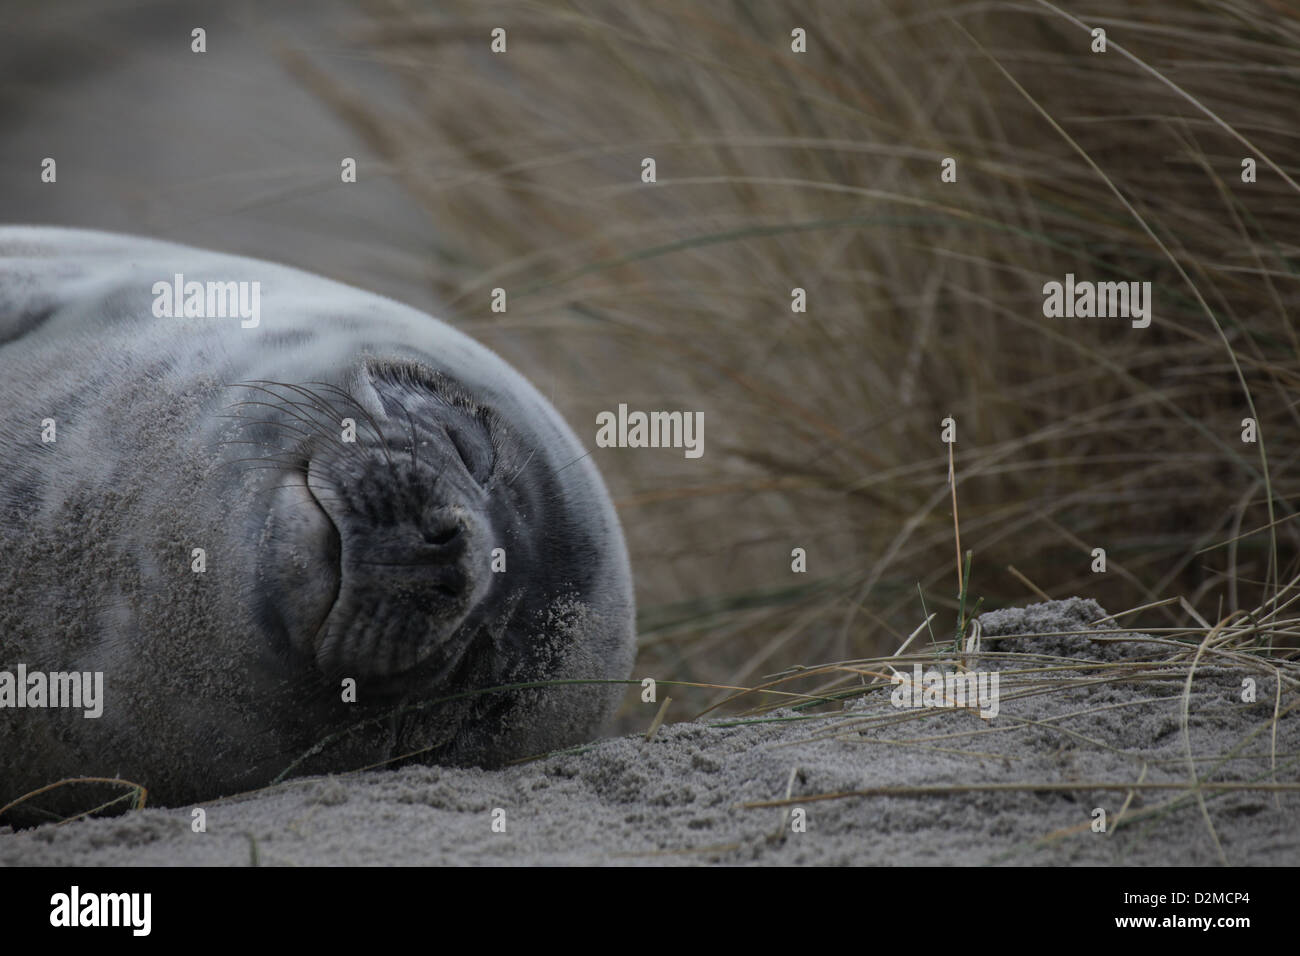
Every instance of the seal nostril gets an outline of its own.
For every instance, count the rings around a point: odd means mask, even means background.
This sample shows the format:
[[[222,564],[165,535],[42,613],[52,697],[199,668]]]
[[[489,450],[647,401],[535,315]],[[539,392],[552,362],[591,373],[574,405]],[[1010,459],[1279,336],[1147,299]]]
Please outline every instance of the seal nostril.
[[[426,528],[423,532],[423,538],[426,543],[434,545],[446,545],[455,540],[460,535],[460,528],[456,525],[452,524],[430,530]]]

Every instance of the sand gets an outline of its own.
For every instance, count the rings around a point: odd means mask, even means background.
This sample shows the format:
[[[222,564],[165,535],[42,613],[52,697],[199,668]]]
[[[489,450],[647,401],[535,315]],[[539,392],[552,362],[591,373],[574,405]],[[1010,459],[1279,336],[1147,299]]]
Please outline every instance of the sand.
[[[983,614],[984,650],[1049,653],[1111,663],[1092,683],[1019,697],[1011,677],[1002,678],[999,715],[989,720],[955,709],[899,710],[884,687],[830,715],[800,719],[794,710],[777,711],[759,722],[720,718],[664,725],[649,742],[643,734],[600,741],[586,750],[499,770],[423,767],[304,779],[206,805],[206,832],[192,832],[192,808],[156,809],[0,835],[0,865],[276,865],[821,864],[1202,865],[1294,865],[1300,862],[1300,792],[1206,792],[1204,811],[1184,790],[1106,791],[1086,784],[1185,782],[1189,777],[1181,715],[1184,669],[1115,681],[1116,666],[1170,653],[1167,645],[1094,641],[1087,636],[1005,637],[1032,632],[1081,630],[1106,614],[1095,602],[1073,599]],[[1202,759],[1231,754],[1227,762],[1200,759],[1201,779],[1296,782],[1300,716],[1283,715],[1272,740],[1275,679],[1265,668],[1244,669],[1211,653],[1197,665],[1189,701],[1188,733],[1192,752]],[[812,801],[812,795],[886,787],[987,786],[1015,785],[1013,789],[859,795]],[[797,833],[789,808],[743,806],[785,797],[788,791],[805,813],[806,829]],[[1258,702],[1241,701],[1244,677],[1256,679]],[[1093,832],[1094,809],[1106,810],[1107,832]],[[989,671],[1012,664],[985,656],[979,666]],[[1134,638],[1123,631],[1097,630],[1098,636]],[[1283,687],[1283,710],[1296,693]]]

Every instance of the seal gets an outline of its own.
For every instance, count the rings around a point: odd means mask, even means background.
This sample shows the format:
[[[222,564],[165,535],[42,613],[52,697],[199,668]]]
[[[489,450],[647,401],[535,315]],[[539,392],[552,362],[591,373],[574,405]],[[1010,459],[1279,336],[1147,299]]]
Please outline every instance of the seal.
[[[1,227],[0,232],[0,807],[45,785],[73,777],[122,778],[147,788],[149,804],[185,804],[262,786],[285,775],[341,771],[404,760],[490,766],[590,739],[620,700],[635,652],[634,596],[623,534],[602,481],[573,432],[540,394],[497,355],[440,321],[393,301],[287,267],[148,239],[48,227]],[[61,817],[124,795],[122,785],[61,785],[18,804],[8,821]],[[99,716],[89,716],[95,680],[103,676]]]

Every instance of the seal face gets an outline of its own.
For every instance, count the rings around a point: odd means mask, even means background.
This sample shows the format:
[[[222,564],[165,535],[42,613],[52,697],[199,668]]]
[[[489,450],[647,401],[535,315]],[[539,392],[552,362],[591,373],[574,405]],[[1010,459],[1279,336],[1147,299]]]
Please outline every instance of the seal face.
[[[394,680],[436,657],[460,659],[473,635],[461,635],[468,620],[496,622],[506,612],[505,581],[498,587],[490,570],[492,547],[530,530],[498,468],[498,444],[513,440],[504,425],[450,384],[409,365],[367,368],[368,386],[379,399],[374,415],[344,391],[266,385],[267,393],[289,404],[299,393],[312,402],[312,409],[334,414],[336,423],[354,415],[362,424],[361,440],[348,444],[339,439],[335,423],[311,421],[312,432],[290,450],[302,462],[276,490],[271,511],[279,532],[272,536],[274,551],[263,556],[264,577],[275,586],[263,588],[258,598],[269,620],[279,615],[286,639],[297,651],[309,655],[323,672]],[[293,554],[307,555],[307,574],[294,567]]]
[[[501,359],[448,326],[396,303],[283,267],[152,241],[74,230],[0,227],[0,524],[0,669],[104,675],[103,715],[94,719],[64,708],[0,706],[0,806],[36,788],[73,776],[119,777],[147,786],[151,803],[189,802],[263,785],[285,774],[347,770],[403,758],[489,765],[579,742],[593,734],[615,706],[630,671],[635,648],[633,595],[624,541],[606,491],[576,438],[549,404]],[[192,283],[257,282],[262,311],[256,324],[209,314],[160,316],[151,290],[182,275]],[[78,784],[23,802],[24,812],[59,814],[94,806],[122,792]]]

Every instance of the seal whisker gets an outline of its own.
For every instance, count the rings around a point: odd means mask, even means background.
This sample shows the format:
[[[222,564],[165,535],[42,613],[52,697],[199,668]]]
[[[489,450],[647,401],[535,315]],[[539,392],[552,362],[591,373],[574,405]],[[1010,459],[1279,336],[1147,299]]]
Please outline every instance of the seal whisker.
[[[411,443],[412,464],[418,469],[419,464],[418,455],[418,443],[419,439],[414,422],[407,407],[403,406],[402,410],[407,420]]]
[[[365,462],[364,456],[356,446],[348,447],[349,443],[343,442],[341,438],[334,434],[335,424],[326,420],[325,424],[313,418],[307,418],[289,411],[289,413],[296,419],[311,428],[315,434],[328,433],[333,441],[344,448],[345,452],[356,456],[358,462]],[[278,394],[255,382],[245,383],[248,387],[258,389],[272,396],[281,404],[278,406],[265,403],[248,402],[248,404],[263,404],[273,408],[294,408],[306,410],[313,407],[292,400]],[[294,388],[286,383],[268,382],[272,384],[287,388]],[[313,410],[321,411],[318,406]]]
[[[325,414],[333,415],[335,420],[331,422],[331,428],[341,427],[341,421],[344,416],[339,415],[337,410],[331,404],[309,389],[289,383],[278,382],[271,383],[300,394],[309,399],[316,410]],[[365,458],[358,447],[354,444],[343,442],[341,438],[334,439],[341,445],[352,445],[347,450],[357,456],[363,462]],[[286,403],[298,407],[303,407],[301,403],[284,399]]]
[[[332,402],[315,391],[304,386],[291,383],[277,383],[283,388],[288,389],[308,399],[317,410],[331,417],[332,421],[341,427],[341,421],[345,417]]]
[[[321,436],[317,431],[307,432],[285,423],[271,420],[243,420],[241,426],[261,426],[284,431],[297,436],[300,440],[298,447],[290,449],[280,444],[267,441],[258,441],[250,439],[227,439],[217,442],[217,445],[250,444],[277,449],[285,453],[297,456],[303,465],[311,457],[310,453]],[[363,457],[360,461],[365,462]]]
[[[232,403],[226,407],[259,406],[274,409],[278,411],[286,411],[290,408],[306,408],[307,406],[292,401],[259,386],[247,386],[251,388],[258,388],[276,399],[276,404],[254,400],[247,400],[236,403]],[[295,419],[310,427],[315,434],[322,428],[322,423],[315,419],[291,412],[289,412]]]
[[[245,467],[240,471],[274,470],[282,472],[288,470],[292,470],[301,465],[301,460],[295,457],[289,460],[270,455],[233,459],[221,463],[218,467],[224,468],[242,464],[247,465],[253,465],[253,467]],[[327,496],[329,500],[345,503],[345,500],[336,493],[312,489],[312,494],[319,498]],[[325,468],[327,474],[337,482],[342,482],[347,476],[336,472],[332,472]],[[286,488],[293,487],[304,487],[300,485],[284,485],[276,487]]]
[[[507,485],[511,485],[514,481],[533,459],[537,452],[537,448],[533,448],[524,462],[505,483]]]
[[[587,451],[580,455],[579,455],[572,459],[564,465],[556,469],[556,473],[562,472],[574,464],[590,456],[591,452]]]
[[[334,393],[352,405],[362,415],[369,426],[377,442],[382,444],[384,440],[382,430],[372,414],[355,396],[343,389],[330,383],[313,381],[307,384],[315,385]]]
[[[305,432],[283,422],[278,422],[271,420],[245,420],[240,427],[249,426],[259,426],[271,429],[278,429],[296,434],[305,441],[309,441],[315,437],[315,433]],[[222,440],[217,444],[231,444],[247,440]],[[260,443],[270,445],[267,441]]]
[[[292,484],[284,485],[273,485],[262,488],[253,493],[253,497],[259,497],[268,493],[281,490],[300,490],[303,486]],[[315,494],[314,492],[312,496],[318,501],[325,501],[336,502],[340,504],[345,504],[344,500],[329,494]],[[304,506],[308,503],[305,500],[300,503],[295,503],[295,506],[301,505]]]

